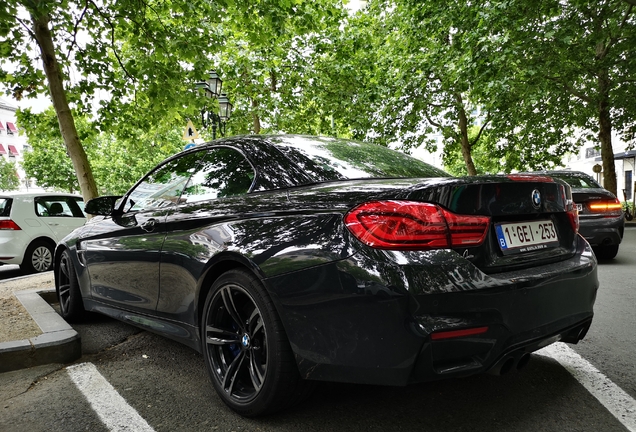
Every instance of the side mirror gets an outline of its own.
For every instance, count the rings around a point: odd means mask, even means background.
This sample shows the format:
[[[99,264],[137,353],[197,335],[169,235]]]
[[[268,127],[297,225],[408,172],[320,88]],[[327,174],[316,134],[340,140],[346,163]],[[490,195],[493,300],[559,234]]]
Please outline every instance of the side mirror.
[[[101,197],[95,198],[88,201],[85,205],[85,212],[92,215],[111,216],[115,208],[115,204],[122,196],[103,196]]]

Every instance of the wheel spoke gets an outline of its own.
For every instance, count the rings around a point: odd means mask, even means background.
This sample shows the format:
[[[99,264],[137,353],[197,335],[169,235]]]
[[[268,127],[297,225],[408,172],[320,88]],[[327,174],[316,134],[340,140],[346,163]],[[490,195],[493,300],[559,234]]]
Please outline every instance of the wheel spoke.
[[[70,291],[70,285],[68,284],[64,284],[59,286],[59,292],[60,296],[65,297],[66,297],[69,295]]]
[[[59,293],[60,307],[63,312],[68,310],[69,305],[70,301],[70,285],[66,284],[64,285],[60,285],[59,289]]]
[[[264,378],[264,374],[261,372],[261,368],[258,361],[258,356],[254,355],[254,353],[252,350],[252,355],[249,356],[249,360],[250,362],[249,367],[250,377],[254,387],[256,391],[259,391],[263,383]]]
[[[227,311],[239,327],[243,333],[245,330],[245,324],[241,318],[239,313],[234,302],[234,299],[231,291],[231,287],[224,287],[221,291],[223,302]]]
[[[206,326],[206,343],[213,345],[219,345],[236,344],[240,343],[240,335],[235,332],[218,328],[211,326]]]
[[[63,258],[60,263],[60,270],[63,275],[66,279],[67,280],[69,279],[68,264],[66,259],[64,258]]]
[[[70,287],[69,280],[68,263],[65,257],[61,258],[60,265],[58,285],[58,294],[60,303],[60,307],[62,312],[67,312],[70,302]]]
[[[245,352],[241,351],[229,366],[223,378],[223,382],[222,383],[223,389],[231,395],[233,390],[234,386],[238,380],[238,375],[245,358]]]
[[[250,317],[248,322],[251,335],[253,336],[257,334],[263,327],[263,323],[261,317],[260,312],[258,308],[255,308]]]

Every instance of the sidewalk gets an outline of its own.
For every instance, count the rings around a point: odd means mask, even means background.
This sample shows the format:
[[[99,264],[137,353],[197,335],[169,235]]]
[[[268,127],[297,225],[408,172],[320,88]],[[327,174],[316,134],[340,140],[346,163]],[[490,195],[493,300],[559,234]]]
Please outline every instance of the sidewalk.
[[[81,344],[79,334],[60,317],[51,305],[57,301],[53,281],[53,271],[41,274],[29,275],[0,282],[0,304],[2,312],[0,319],[0,373],[50,363],[67,363],[81,357]]]

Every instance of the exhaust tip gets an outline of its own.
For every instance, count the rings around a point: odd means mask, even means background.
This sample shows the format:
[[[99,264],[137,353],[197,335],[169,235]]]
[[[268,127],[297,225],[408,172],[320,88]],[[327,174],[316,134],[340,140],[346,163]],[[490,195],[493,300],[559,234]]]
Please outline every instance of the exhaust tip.
[[[502,359],[491,368],[487,373],[494,375],[502,375],[506,374],[512,370],[515,365],[515,360],[511,355]]]
[[[504,362],[502,366],[501,365],[500,375],[502,375],[506,374],[512,370],[515,364],[515,361],[513,357],[508,357]]]
[[[516,366],[517,371],[519,371],[525,368],[528,364],[530,360],[531,356],[529,353],[523,353],[518,360]]]

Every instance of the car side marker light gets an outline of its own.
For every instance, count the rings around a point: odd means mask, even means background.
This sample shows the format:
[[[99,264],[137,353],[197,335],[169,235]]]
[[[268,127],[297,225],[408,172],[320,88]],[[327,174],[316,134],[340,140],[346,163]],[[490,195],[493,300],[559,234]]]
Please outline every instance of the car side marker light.
[[[435,332],[431,334],[431,340],[441,340],[455,338],[477,335],[487,333],[488,329],[487,325],[482,327],[478,327],[458,330],[445,331]]]

